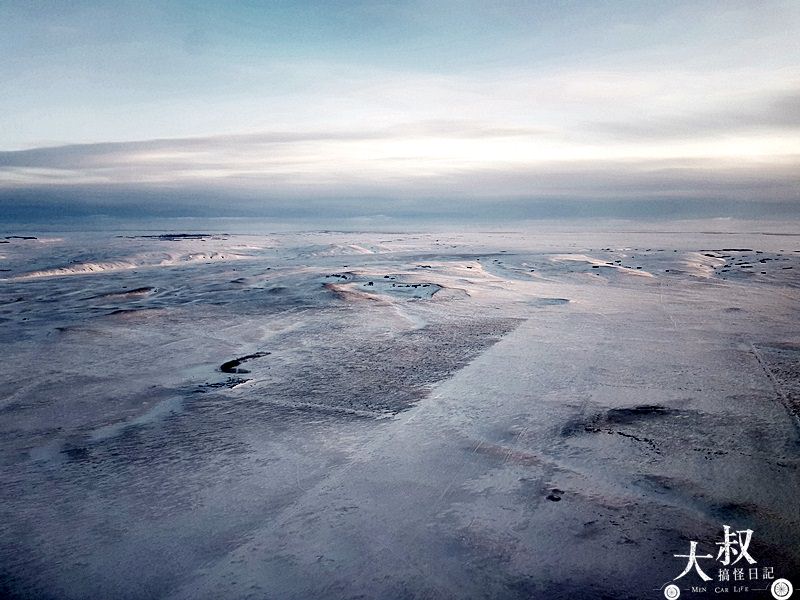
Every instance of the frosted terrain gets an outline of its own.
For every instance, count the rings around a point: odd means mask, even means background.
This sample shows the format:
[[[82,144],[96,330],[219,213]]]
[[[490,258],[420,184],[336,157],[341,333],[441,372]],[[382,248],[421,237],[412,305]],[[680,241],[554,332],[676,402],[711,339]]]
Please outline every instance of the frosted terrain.
[[[786,234],[566,232],[183,234],[52,234],[0,239],[0,590],[8,598],[118,599],[548,598],[664,598],[660,588],[681,572],[690,539],[713,549],[725,524],[755,531],[749,553],[800,588],[800,440],[797,413],[800,408],[800,237]]]

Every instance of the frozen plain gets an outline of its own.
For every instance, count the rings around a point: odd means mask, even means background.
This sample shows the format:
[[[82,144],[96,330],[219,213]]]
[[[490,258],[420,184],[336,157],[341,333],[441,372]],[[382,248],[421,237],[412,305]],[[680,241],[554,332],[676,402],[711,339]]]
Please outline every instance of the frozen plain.
[[[37,234],[37,239],[0,239],[0,555],[0,593],[10,598],[276,598],[663,598],[661,587],[681,572],[690,539],[713,549],[724,524],[755,531],[749,553],[800,584],[800,431],[796,414],[800,404],[800,237],[785,233],[628,231],[407,233],[329,232],[267,234]],[[735,597],[764,597],[758,590]]]

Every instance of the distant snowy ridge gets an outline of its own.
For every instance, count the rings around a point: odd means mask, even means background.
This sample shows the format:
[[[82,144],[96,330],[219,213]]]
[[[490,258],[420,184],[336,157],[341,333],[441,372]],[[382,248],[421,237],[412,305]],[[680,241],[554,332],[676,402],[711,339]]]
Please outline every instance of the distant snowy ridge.
[[[112,261],[78,263],[67,266],[33,271],[8,278],[8,280],[21,280],[89,274],[113,271],[129,270],[139,268],[165,267],[191,263],[213,262],[248,258],[248,256],[231,252],[200,252],[196,253],[168,255],[165,259],[163,254],[156,257],[150,256],[136,257]]]

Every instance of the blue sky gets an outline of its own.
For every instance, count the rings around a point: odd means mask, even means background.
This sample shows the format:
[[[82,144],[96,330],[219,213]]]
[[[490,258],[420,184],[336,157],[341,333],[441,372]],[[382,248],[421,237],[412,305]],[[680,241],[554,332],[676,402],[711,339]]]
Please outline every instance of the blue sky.
[[[128,199],[140,188],[149,203],[159,203],[153,190],[166,190],[190,210],[192,190],[217,190],[227,207],[233,197],[252,207],[276,201],[361,200],[366,211],[372,199],[402,202],[408,199],[506,201],[673,200],[800,203],[800,2],[431,2],[0,2],[0,115],[0,202],[10,205],[32,195],[77,203],[82,195],[113,204],[123,188]]]

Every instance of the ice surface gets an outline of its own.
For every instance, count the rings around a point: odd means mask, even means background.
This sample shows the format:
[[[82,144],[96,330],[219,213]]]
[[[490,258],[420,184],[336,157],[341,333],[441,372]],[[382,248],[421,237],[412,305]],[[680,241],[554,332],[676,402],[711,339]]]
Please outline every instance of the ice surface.
[[[800,238],[784,233],[553,231],[544,228],[513,232],[197,234],[65,234],[7,239],[0,260],[0,593],[11,598],[594,598],[662,598],[659,588],[685,567],[672,555],[686,552],[689,539],[713,545],[724,524],[755,530],[751,553],[790,578],[800,573],[798,392],[800,268]]]

